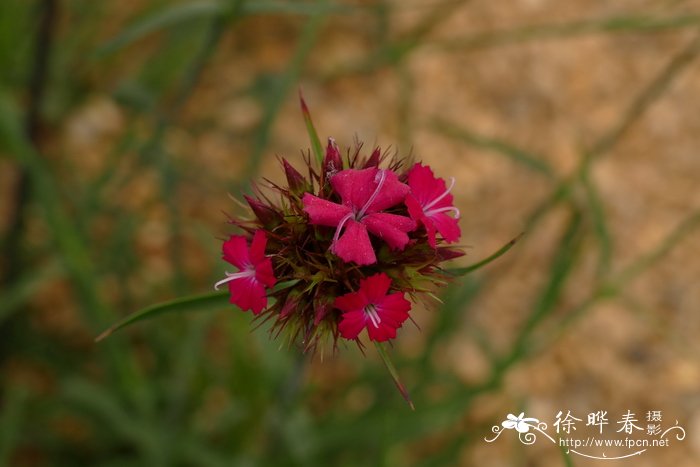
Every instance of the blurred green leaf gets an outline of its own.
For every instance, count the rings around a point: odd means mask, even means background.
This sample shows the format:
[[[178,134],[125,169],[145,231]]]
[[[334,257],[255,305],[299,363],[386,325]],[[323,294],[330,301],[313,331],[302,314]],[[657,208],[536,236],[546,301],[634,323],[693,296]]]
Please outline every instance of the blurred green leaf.
[[[609,272],[612,253],[612,241],[606,219],[603,204],[593,180],[591,180],[590,168],[590,164],[584,164],[581,173],[581,182],[584,188],[587,200],[588,211],[591,217],[595,234],[599,245],[599,257],[597,271],[599,276],[605,276]]]
[[[170,6],[135,22],[126,28],[114,38],[96,50],[96,56],[101,57],[113,53],[147,35],[162,29],[177,25],[183,22],[189,22],[197,19],[223,15],[229,12],[230,2],[201,0],[193,2],[182,3]]]
[[[458,268],[448,268],[444,270],[454,276],[462,276],[477,270],[487,265],[497,259],[511,249],[524,234],[522,233],[511,240],[491,255],[480,261],[469,266]]]
[[[0,324],[27,303],[37,292],[44,285],[48,282],[61,276],[64,271],[60,265],[54,260],[37,271],[31,271],[5,287],[2,292],[2,298],[0,301]]]
[[[579,20],[557,24],[544,24],[527,26],[498,31],[490,31],[472,34],[466,37],[435,40],[433,45],[456,51],[512,44],[519,44],[527,41],[573,37],[590,34],[603,33],[650,32],[676,29],[697,26],[700,22],[700,15],[692,13],[665,17],[643,15],[631,15],[594,19]]]
[[[317,133],[312,120],[311,114],[300,89],[299,96],[301,109],[308,135],[309,135],[313,153],[320,168],[322,166],[324,157],[322,147]]]
[[[20,427],[25,419],[24,414],[29,394],[28,390],[21,386],[12,385],[8,387],[4,388],[2,405],[3,409],[0,413],[0,465],[10,465],[9,460],[14,449],[20,431]]]
[[[97,337],[94,341],[99,342],[112,334],[116,331],[133,323],[165,314],[209,310],[207,309],[222,308],[227,306],[229,298],[228,290],[196,295],[180,298],[170,301],[153,305],[131,314],[111,326]]]
[[[116,331],[134,323],[161,315],[165,314],[207,310],[221,308],[229,306],[229,292],[226,290],[188,296],[157,304],[150,306],[129,315],[111,326],[97,337],[94,341],[98,342],[108,337]],[[272,291],[274,292],[291,287],[300,281],[295,279],[276,284]]]
[[[148,35],[161,30],[199,19],[233,15],[236,11],[235,2],[228,0],[199,0],[170,6],[148,16],[137,20],[108,42],[99,47],[95,52],[98,58],[111,54],[139,40]],[[340,5],[326,5],[322,4],[260,1],[242,1],[240,8],[240,14],[291,14],[312,15],[332,13],[345,13],[353,10],[353,7]]]
[[[444,135],[463,142],[477,148],[485,149],[507,157],[517,163],[524,166],[529,169],[542,174],[551,179],[556,179],[556,174],[552,168],[546,161],[544,157],[519,148],[512,144],[500,139],[482,136],[475,133],[465,128],[456,126],[438,118],[433,120],[432,127]]]

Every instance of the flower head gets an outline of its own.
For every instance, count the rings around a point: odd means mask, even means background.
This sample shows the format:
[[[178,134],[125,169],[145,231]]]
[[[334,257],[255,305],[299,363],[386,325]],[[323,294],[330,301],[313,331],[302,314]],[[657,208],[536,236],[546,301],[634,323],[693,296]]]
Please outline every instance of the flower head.
[[[341,200],[341,204],[306,193],[303,198],[304,210],[309,216],[310,224],[335,227],[335,231],[331,245],[331,250],[346,262],[354,262],[359,265],[375,264],[377,260],[368,232],[385,241],[391,248],[400,250],[404,248],[409,240],[407,233],[415,228],[415,224],[409,217],[381,212],[402,202],[409,191],[409,187],[399,181],[397,176],[392,170],[373,168],[365,169],[348,169],[338,172],[330,178],[330,184]]]
[[[395,338],[397,330],[409,316],[410,302],[404,298],[404,294],[400,292],[388,294],[391,284],[391,280],[385,273],[379,273],[360,281],[359,290],[336,298],[334,305],[343,312],[338,328],[341,335],[347,339],[357,339],[361,331],[366,328],[370,339],[379,342]]]
[[[256,230],[249,249],[245,236],[232,235],[223,245],[223,259],[239,269],[236,273],[226,273],[226,278],[216,283],[215,288],[227,283],[230,294],[230,302],[237,305],[243,310],[252,310],[257,316],[267,305],[266,288],[272,288],[276,282],[271,259],[265,256],[265,250],[267,242],[267,236],[263,230]]]
[[[449,244],[458,241],[461,235],[458,220],[460,216],[459,210],[453,204],[453,196],[449,193],[454,183],[453,178],[449,188],[446,188],[445,180],[435,177],[430,167],[417,163],[408,171],[408,182],[411,192],[406,198],[405,202],[411,218],[420,223],[425,227],[428,237],[429,244],[436,249],[436,230]],[[455,217],[448,216],[449,212],[455,213]]]
[[[248,216],[230,218],[231,223],[243,232],[224,242],[224,259],[239,269],[216,284],[228,284],[231,302],[254,312],[256,318],[271,323],[270,331],[275,337],[284,331],[289,342],[301,344],[304,350],[314,350],[329,338],[335,347],[341,337],[362,345],[359,337],[366,328],[369,339],[377,343],[395,338],[397,330],[410,316],[411,302],[450,281],[454,276],[443,269],[443,263],[464,254],[461,249],[438,245],[436,231],[449,243],[459,238],[458,220],[447,215],[450,211],[457,212],[443,180],[436,178],[428,166],[407,164],[405,159],[387,154],[377,147],[365,154],[361,143],[343,151],[330,137],[324,151],[313,129],[308,109],[301,103],[313,147],[299,170],[283,157],[280,161],[285,182],[278,184],[266,179],[264,184],[253,186],[253,193],[244,197],[250,211]],[[275,254],[265,257],[265,249]]]

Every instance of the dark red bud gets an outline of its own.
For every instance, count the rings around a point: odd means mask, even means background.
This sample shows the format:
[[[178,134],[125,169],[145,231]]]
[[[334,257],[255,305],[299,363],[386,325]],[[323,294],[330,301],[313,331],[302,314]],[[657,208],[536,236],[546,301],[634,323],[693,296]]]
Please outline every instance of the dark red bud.
[[[296,297],[292,297],[290,294],[281,310],[279,314],[279,319],[283,319],[290,315],[297,310],[298,304],[299,306],[299,301]]]
[[[437,255],[440,261],[445,261],[457,258],[465,255],[465,252],[462,250],[453,248],[445,247],[437,247]]]
[[[379,148],[375,148],[371,155],[370,156],[367,160],[364,165],[364,168],[377,167],[378,167],[380,160],[381,156],[381,152]]]
[[[315,313],[314,320],[314,326],[318,326],[319,324],[325,317],[332,308],[331,304],[326,302],[320,301],[314,301],[314,309]]]
[[[296,194],[300,194],[308,190],[308,183],[301,173],[296,170],[286,159],[282,159],[283,166],[287,180],[290,192]]]
[[[246,195],[243,196],[251,208],[257,218],[265,228],[271,228],[281,224],[282,218],[278,212],[254,198]]]
[[[338,147],[333,138],[329,138],[324,161],[323,165],[324,171],[329,172],[335,172],[339,171],[343,169],[342,159]]]

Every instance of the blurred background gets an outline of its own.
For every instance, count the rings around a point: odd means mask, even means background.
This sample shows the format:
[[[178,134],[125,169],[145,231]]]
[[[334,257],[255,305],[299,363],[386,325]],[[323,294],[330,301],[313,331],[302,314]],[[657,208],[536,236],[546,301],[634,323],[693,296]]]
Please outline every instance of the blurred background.
[[[2,0],[0,12],[0,463],[11,466],[421,466],[700,465],[700,156],[700,2],[680,0],[336,1],[196,0]],[[301,86],[321,139],[332,135],[341,147],[351,147],[356,139],[423,159],[440,175],[456,177],[454,191],[468,256],[455,264],[475,263],[524,231],[520,242],[497,262],[455,283],[441,295],[445,306],[414,307],[416,326],[404,326],[390,353],[418,408],[410,412],[371,348],[364,357],[352,344],[313,359],[253,328],[250,314],[231,308],[168,316],[135,325],[96,345],[92,339],[117,319],[152,303],[208,290],[223,273],[219,239],[232,232],[225,215],[243,212],[235,202],[257,177],[281,180],[277,154],[299,167],[309,145],[296,94]],[[613,436],[619,417],[630,409],[645,428],[647,410],[663,411],[663,426],[680,423],[688,437],[624,461],[599,461],[568,455],[544,438],[527,447],[510,431],[491,444],[484,441],[508,414],[523,412],[551,424],[560,409],[585,420],[587,412],[608,411]]]

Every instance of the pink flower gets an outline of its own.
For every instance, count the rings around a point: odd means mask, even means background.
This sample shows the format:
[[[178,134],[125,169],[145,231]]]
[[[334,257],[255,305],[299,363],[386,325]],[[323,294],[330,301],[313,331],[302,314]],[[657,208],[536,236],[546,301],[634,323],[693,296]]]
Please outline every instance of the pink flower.
[[[232,235],[223,245],[223,259],[237,267],[240,272],[232,273],[226,272],[226,278],[216,283],[215,288],[227,283],[230,291],[230,302],[245,310],[252,310],[257,316],[267,305],[267,298],[265,288],[272,288],[276,282],[271,259],[265,256],[265,248],[268,241],[264,230],[256,230],[249,250],[245,236]]]
[[[410,170],[408,174],[408,184],[411,190],[405,201],[409,214],[416,222],[420,222],[425,226],[429,243],[432,247],[436,249],[436,230],[449,244],[458,241],[461,235],[458,220],[460,216],[459,210],[453,206],[453,198],[450,192],[454,184],[453,178],[450,187],[446,188],[445,181],[434,176],[431,168],[417,163]],[[447,212],[455,212],[455,217],[448,216]]]
[[[403,201],[410,188],[399,181],[397,176],[392,170],[384,170],[375,167],[363,169],[349,169],[340,171],[331,177],[330,183],[336,193],[340,195],[343,204],[338,204],[307,193],[303,198],[304,211],[309,214],[310,224],[337,227],[330,249],[345,262],[354,262],[359,265],[369,265],[377,261],[369,236],[368,231],[385,241],[391,248],[401,250],[405,247],[409,240],[407,233],[415,228],[415,222],[408,217],[381,212]]]
[[[392,280],[385,273],[379,273],[361,280],[359,290],[336,298],[334,303],[335,307],[343,311],[342,319],[338,326],[340,334],[347,339],[356,339],[361,331],[366,327],[370,339],[374,341],[385,341],[396,337],[396,331],[409,316],[411,305],[409,301],[405,299],[403,293],[398,292],[387,295]]]

